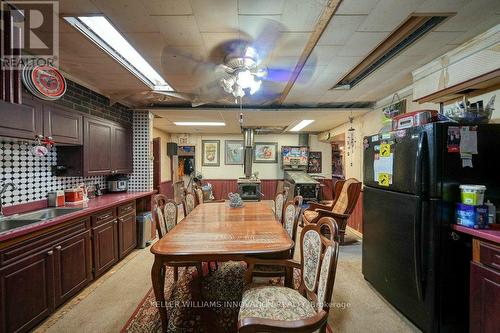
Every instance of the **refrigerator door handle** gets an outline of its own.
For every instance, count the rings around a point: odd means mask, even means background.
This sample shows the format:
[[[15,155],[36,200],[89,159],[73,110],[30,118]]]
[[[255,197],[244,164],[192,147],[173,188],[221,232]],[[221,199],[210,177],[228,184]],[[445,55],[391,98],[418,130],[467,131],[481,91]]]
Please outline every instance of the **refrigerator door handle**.
[[[423,191],[422,188],[423,165],[424,157],[424,150],[426,137],[426,133],[427,132],[424,131],[420,132],[419,137],[417,148],[415,164],[415,175],[414,182],[417,196],[421,196]]]

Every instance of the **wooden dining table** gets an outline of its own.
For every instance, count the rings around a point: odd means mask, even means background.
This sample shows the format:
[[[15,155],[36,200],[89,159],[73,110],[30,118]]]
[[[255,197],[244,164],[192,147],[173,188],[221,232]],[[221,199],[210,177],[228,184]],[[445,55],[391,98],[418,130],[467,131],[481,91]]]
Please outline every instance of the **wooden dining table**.
[[[169,262],[190,261],[204,262],[211,261],[244,261],[247,256],[270,256],[276,258],[289,256],[294,243],[281,224],[276,219],[269,202],[246,202],[242,208],[230,208],[228,202],[222,203],[208,203],[199,205],[167,234],[152,246],[151,251],[155,256],[154,262],[151,273],[153,287],[162,323],[163,332],[167,329],[168,321],[164,291],[165,276],[166,268]]]

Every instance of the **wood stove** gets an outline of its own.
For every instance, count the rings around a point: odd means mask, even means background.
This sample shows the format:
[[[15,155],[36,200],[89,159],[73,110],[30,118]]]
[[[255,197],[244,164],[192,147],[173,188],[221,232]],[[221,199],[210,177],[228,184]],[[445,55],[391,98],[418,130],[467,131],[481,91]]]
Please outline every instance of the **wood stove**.
[[[238,192],[243,201],[261,201],[261,182],[259,179],[249,178],[239,178],[237,182],[238,186]]]

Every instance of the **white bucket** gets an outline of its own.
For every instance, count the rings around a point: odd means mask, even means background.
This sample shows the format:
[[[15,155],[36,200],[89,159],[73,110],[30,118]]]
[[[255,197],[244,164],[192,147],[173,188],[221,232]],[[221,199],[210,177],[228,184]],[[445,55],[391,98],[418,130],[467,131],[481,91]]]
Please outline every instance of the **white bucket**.
[[[460,185],[459,187],[461,190],[461,200],[463,204],[476,206],[480,205],[483,205],[484,201],[484,194],[486,190],[486,186],[482,185]]]

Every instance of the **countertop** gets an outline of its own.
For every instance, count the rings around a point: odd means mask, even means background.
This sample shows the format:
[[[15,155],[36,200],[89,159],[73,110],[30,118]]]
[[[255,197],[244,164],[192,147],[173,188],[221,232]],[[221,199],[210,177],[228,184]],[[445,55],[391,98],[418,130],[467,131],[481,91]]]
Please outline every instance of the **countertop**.
[[[474,237],[493,242],[499,245],[500,245],[500,230],[484,229],[475,229],[469,228],[459,225],[454,224],[453,226],[452,224],[452,229],[462,233],[468,234]]]
[[[0,241],[4,241],[10,239],[20,236],[45,228],[52,226],[74,219],[91,214],[98,211],[147,196],[155,194],[157,191],[148,191],[146,192],[131,192],[107,194],[90,200],[85,203],[77,205],[71,205],[65,206],[72,208],[81,207],[83,209],[61,216],[51,219],[38,222],[10,230],[5,231],[0,233]]]

